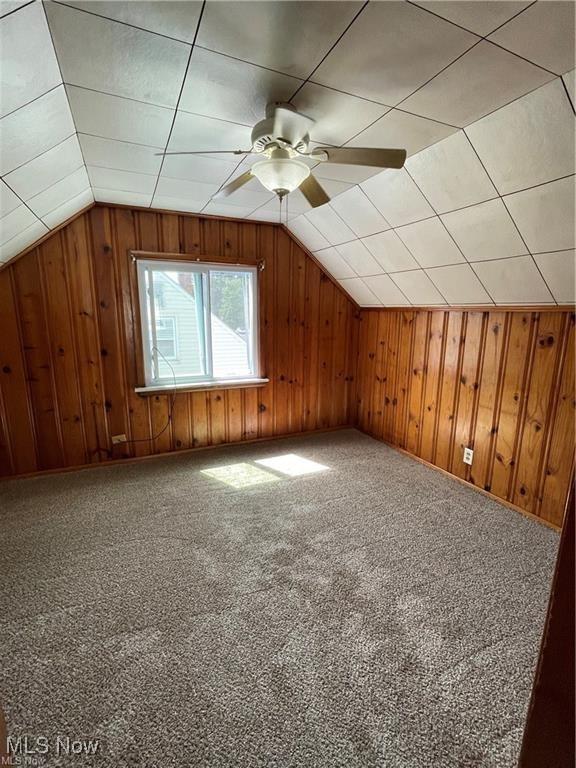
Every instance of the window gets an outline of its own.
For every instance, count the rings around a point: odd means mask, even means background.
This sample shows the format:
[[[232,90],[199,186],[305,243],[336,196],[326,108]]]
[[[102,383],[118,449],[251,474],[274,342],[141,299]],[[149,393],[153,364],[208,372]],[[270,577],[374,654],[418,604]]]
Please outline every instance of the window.
[[[165,386],[250,379],[258,377],[257,340],[257,312],[256,267],[247,267],[140,259],[137,263],[146,387]]]

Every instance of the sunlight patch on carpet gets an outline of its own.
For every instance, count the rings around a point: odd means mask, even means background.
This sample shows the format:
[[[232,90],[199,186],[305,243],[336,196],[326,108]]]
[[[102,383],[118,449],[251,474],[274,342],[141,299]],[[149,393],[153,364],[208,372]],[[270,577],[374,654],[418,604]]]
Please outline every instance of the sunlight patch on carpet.
[[[238,463],[229,465],[214,467],[200,471],[203,474],[235,488],[240,489],[280,480],[280,478],[271,473],[247,463]]]
[[[273,470],[289,476],[297,476],[315,473],[328,470],[329,467],[305,458],[299,456],[293,453],[289,453],[265,459],[256,460],[256,463],[267,467]]]

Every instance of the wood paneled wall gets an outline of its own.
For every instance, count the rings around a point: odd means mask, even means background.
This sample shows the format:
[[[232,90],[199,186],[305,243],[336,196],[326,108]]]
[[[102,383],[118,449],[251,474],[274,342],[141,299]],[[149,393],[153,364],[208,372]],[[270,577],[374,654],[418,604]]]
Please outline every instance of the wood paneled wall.
[[[341,291],[282,229],[270,225],[96,206],[0,272],[0,476],[75,466],[115,459],[351,424],[353,375],[356,367],[355,307]],[[260,388],[218,390],[177,394],[171,424],[156,440],[150,441],[168,421],[169,395],[139,396],[133,391],[137,384],[138,317],[131,249],[187,254],[209,260],[253,264],[265,259],[265,267],[259,277],[262,372],[271,382]],[[137,442],[112,446],[111,437],[120,433]]]
[[[359,428],[409,452],[553,524],[560,526],[574,468],[574,316],[573,312],[483,311],[422,311],[361,311],[357,384],[357,417]],[[473,466],[463,464],[463,450],[466,445],[474,449]]]

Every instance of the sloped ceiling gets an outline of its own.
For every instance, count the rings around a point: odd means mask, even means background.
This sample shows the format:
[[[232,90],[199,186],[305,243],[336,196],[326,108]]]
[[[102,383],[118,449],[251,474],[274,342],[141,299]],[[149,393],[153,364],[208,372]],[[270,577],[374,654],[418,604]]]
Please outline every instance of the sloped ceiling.
[[[300,193],[291,194],[281,220],[362,306],[574,303],[574,3],[569,1],[289,2],[171,2],[105,1],[73,2],[0,0],[2,87],[0,94],[0,261],[6,261],[94,200],[278,222],[279,203],[254,180],[223,202],[211,200],[216,191],[255,160],[222,155],[162,159],[154,153],[165,150],[217,150],[249,146],[251,126],[262,118],[268,101],[288,101],[317,120],[311,138],[334,145],[406,147],[409,157],[404,170],[373,173],[374,169],[319,164],[314,171],[332,197],[331,203],[311,211]]]

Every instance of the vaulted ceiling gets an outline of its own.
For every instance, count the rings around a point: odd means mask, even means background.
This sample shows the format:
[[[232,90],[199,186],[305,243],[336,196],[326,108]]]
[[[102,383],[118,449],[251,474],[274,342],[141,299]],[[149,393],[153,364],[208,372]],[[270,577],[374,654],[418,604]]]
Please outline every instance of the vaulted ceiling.
[[[279,222],[279,202],[254,180],[223,202],[211,199],[221,186],[243,172],[258,158],[208,154],[188,157],[158,157],[160,151],[249,148],[251,126],[263,117],[267,102],[288,101],[317,121],[311,134],[314,142],[342,146],[406,147],[409,157],[401,172],[320,163],[313,171],[333,199],[312,211],[299,192],[291,194],[281,219],[361,306],[574,303],[574,3],[568,0],[508,1],[266,2],[77,1],[73,2],[0,0],[2,87],[0,93],[0,262],[6,261],[83,208],[96,201]]]

